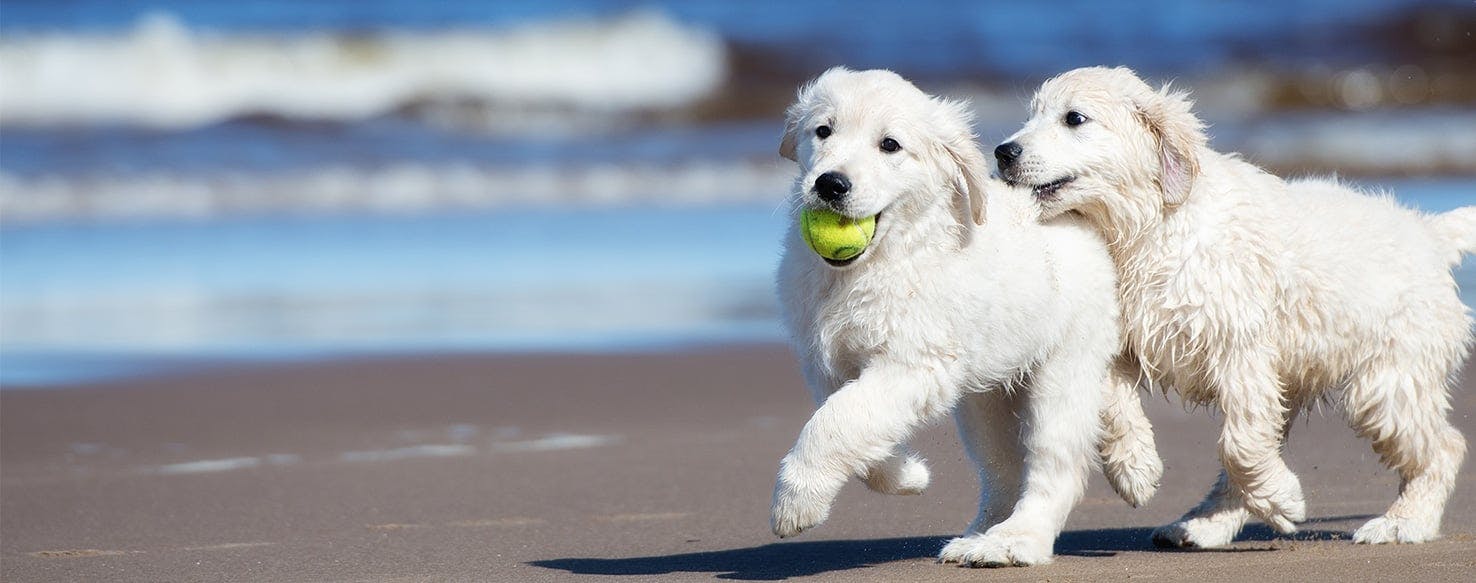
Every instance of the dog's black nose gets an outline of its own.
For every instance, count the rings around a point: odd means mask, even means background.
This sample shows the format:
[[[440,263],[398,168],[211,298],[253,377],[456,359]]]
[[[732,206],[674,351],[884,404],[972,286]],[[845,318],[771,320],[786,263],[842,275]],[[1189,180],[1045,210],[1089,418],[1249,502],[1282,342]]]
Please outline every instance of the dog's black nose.
[[[814,190],[821,199],[827,202],[835,202],[843,198],[850,190],[851,184],[845,175],[837,172],[826,172],[817,178],[814,185]]]
[[[1023,148],[1017,142],[1007,142],[995,147],[994,154],[1001,168],[1007,166],[1013,163],[1023,152]]]

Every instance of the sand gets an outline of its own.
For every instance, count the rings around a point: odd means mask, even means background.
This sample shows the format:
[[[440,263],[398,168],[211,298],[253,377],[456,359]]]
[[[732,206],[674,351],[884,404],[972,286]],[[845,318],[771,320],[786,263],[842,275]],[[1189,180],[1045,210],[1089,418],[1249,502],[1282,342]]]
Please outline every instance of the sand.
[[[1347,533],[1392,501],[1398,481],[1331,411],[1297,423],[1286,456],[1305,484],[1312,519],[1296,537],[1279,537],[1254,524],[1231,549],[1175,553],[1151,548],[1149,531],[1195,503],[1214,478],[1215,421],[1157,396],[1149,404],[1168,469],[1159,497],[1137,511],[1120,502],[1097,475],[1058,544],[1055,564],[1025,569],[975,570],[933,563],[932,556],[972,518],[977,486],[948,422],[929,430],[914,441],[934,467],[935,486],[919,497],[882,497],[853,482],[843,492],[828,523],[793,540],[778,542],[767,530],[767,508],[774,470],[811,410],[794,364],[779,346],[628,356],[463,356],[364,360],[197,373],[169,378],[60,389],[0,391],[0,577],[7,581],[491,581],[781,579],[860,581],[1339,580],[1439,581],[1476,579],[1476,477],[1465,471],[1445,517],[1445,539],[1425,545],[1363,547],[1349,542]],[[1452,416],[1476,442],[1476,393],[1468,370]]]

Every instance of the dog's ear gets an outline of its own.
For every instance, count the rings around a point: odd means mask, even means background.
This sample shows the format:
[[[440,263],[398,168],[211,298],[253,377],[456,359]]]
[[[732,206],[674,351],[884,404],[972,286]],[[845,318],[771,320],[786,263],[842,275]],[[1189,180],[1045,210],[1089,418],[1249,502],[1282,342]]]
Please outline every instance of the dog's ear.
[[[1160,186],[1166,206],[1173,207],[1182,204],[1187,198],[1199,173],[1198,152],[1206,143],[1204,124],[1193,114],[1191,101],[1187,92],[1173,91],[1167,84],[1159,91],[1151,93],[1146,99],[1137,104],[1139,119],[1152,134],[1158,144],[1160,163]]]
[[[966,103],[940,100],[939,105],[945,119],[939,121],[935,126],[944,132],[942,147],[952,164],[953,187],[958,196],[957,200],[962,208],[961,216],[971,218],[975,225],[983,225],[986,218],[986,188],[989,164],[978,144],[972,130],[972,116]]]
[[[815,80],[799,88],[795,102],[786,109],[783,133],[778,152],[784,158],[797,162],[797,148],[801,123],[810,109],[813,98]]]
[[[983,225],[986,218],[985,186],[987,178],[986,170],[989,166],[980,149],[971,136],[960,143],[950,143],[946,148],[955,165],[954,187],[959,196],[959,200],[964,204],[964,216],[970,216],[976,225]]]
[[[789,160],[797,162],[798,120],[791,116],[787,116],[782,138],[778,150],[779,155]]]
[[[846,73],[850,71],[843,67],[833,67],[814,79],[801,86],[797,92],[795,101],[785,111],[785,124],[778,152],[784,158],[797,162],[797,148],[802,130],[801,126],[816,106],[819,83],[830,76]]]

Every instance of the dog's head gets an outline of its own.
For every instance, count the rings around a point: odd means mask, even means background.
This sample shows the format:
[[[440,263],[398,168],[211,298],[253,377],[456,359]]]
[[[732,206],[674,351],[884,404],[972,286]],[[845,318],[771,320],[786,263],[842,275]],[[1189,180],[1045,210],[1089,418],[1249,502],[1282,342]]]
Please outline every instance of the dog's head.
[[[1199,151],[1206,141],[1202,123],[1193,115],[1187,93],[1151,88],[1130,69],[1093,67],[1071,70],[1044,83],[1033,98],[1031,118],[1024,127],[994,150],[1000,176],[1011,183],[1032,189],[1045,217],[1076,209],[1089,214],[1139,206],[1157,213],[1185,202],[1199,171]]]
[[[854,71],[838,67],[829,70],[799,90],[796,102],[787,109],[786,125],[779,153],[801,166],[796,188],[799,204],[815,208],[826,208],[855,219],[877,215],[877,231],[873,247],[886,235],[939,227],[937,218],[965,227],[985,221],[984,183],[989,166],[974,139],[969,111],[964,104],[931,97],[895,73],[886,70]]]

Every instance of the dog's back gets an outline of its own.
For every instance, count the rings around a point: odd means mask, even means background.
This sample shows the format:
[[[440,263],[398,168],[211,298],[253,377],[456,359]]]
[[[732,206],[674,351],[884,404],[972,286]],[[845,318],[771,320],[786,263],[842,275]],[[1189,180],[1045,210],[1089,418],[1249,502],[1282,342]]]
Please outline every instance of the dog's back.
[[[1267,310],[1266,335],[1279,345],[1279,368],[1301,403],[1307,403],[1323,390],[1341,388],[1342,381],[1373,359],[1417,354],[1445,365],[1459,358],[1469,341],[1471,321],[1457,293],[1450,270],[1451,245],[1434,229],[1429,216],[1407,208],[1388,195],[1364,192],[1332,179],[1310,178],[1282,181],[1228,155],[1219,163],[1263,180],[1260,188],[1234,188],[1219,195],[1220,200],[1190,201],[1181,211],[1207,232],[1235,231],[1252,240],[1226,246],[1222,253],[1255,253],[1257,257],[1226,257],[1249,270],[1259,270],[1250,279],[1210,297],[1238,298],[1239,307]],[[1220,243],[1210,234],[1204,247],[1212,249]],[[1230,316],[1232,312],[1211,310],[1200,314]]]

